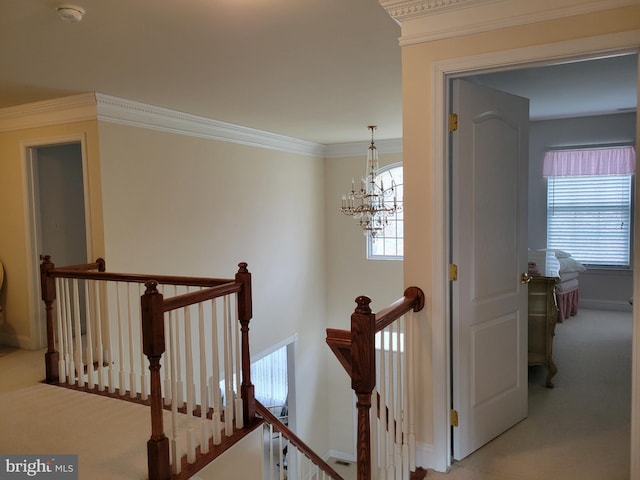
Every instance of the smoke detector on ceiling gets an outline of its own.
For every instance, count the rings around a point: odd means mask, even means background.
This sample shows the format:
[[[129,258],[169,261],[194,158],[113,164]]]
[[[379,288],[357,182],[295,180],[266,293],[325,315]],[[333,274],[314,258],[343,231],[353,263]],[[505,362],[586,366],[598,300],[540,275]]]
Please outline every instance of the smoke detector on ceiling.
[[[81,21],[85,13],[85,9],[81,7],[74,5],[67,4],[63,4],[58,6],[56,10],[58,15],[61,20],[72,23],[76,23]]]

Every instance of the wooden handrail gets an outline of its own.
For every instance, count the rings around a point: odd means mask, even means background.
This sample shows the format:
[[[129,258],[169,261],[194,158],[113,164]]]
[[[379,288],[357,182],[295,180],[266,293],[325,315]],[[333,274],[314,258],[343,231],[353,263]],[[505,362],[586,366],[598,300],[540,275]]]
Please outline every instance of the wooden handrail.
[[[257,414],[264,418],[266,422],[274,426],[276,431],[278,431],[293,445],[306,456],[316,465],[335,480],[343,480],[343,478],[328,464],[320,457],[301,439],[292,431],[266,407],[260,402],[256,400],[255,402]]]
[[[169,441],[164,432],[163,417],[162,379],[160,374],[162,357],[166,350],[165,331],[165,312],[203,302],[221,296],[237,293],[237,319],[240,323],[242,384],[241,390],[244,427],[255,428],[256,424],[254,387],[250,376],[249,323],[252,317],[251,276],[247,269],[247,263],[241,262],[234,278],[227,279],[145,274],[114,273],[105,271],[105,262],[102,258],[92,263],[55,268],[50,256],[44,256],[40,265],[42,297],[45,304],[47,328],[47,351],[45,355],[47,383],[58,383],[60,379],[58,363],[60,356],[55,343],[53,305],[56,299],[56,278],[95,280],[144,284],[146,288],[141,300],[142,342],[142,351],[149,361],[150,389],[149,398],[145,401],[151,408],[151,436],[147,443],[149,480],[168,480],[172,477],[169,460]],[[204,287],[204,289],[164,299],[158,288],[159,284]],[[204,454],[197,464],[201,468],[206,460]],[[233,442],[225,442],[227,449]],[[188,470],[195,472],[194,465]]]
[[[142,327],[144,352],[149,360],[151,377],[150,387],[152,435],[148,442],[148,467],[150,480],[168,480],[170,473],[168,441],[163,429],[163,417],[162,394],[160,374],[160,361],[165,348],[164,313],[173,309],[195,304],[219,296],[238,292],[238,319],[241,325],[241,358],[242,380],[241,390],[244,427],[255,427],[255,397],[250,375],[249,324],[252,314],[251,285],[251,275],[247,270],[247,264],[243,262],[238,265],[239,269],[234,280],[228,280],[223,284],[198,292],[194,292],[167,299],[157,291],[157,280],[146,281],[146,292],[142,297]]]
[[[425,295],[420,288],[413,286],[405,289],[403,297],[374,314],[370,308],[371,298],[364,296],[360,296],[355,299],[357,305],[351,317],[351,331],[334,329],[327,329],[326,341],[351,378],[351,384],[357,399],[356,403],[358,420],[357,435],[357,480],[369,480],[371,476],[371,427],[369,421],[369,414],[371,407],[371,396],[376,383],[375,346],[375,335],[390,325],[405,314],[412,310],[416,312],[424,309]]]
[[[384,308],[375,314],[376,322],[376,332],[381,331],[410,310],[417,312],[424,308],[425,298],[424,293],[417,287],[409,287],[404,291],[404,296],[385,308]]]
[[[52,263],[49,254],[42,256],[42,265],[47,265],[46,270],[46,276],[53,278],[70,278],[96,280],[114,281],[136,283],[145,283],[151,280],[155,280],[158,284],[188,286],[213,287],[235,282],[236,280],[232,278],[216,278],[151,274],[134,274],[128,273],[106,272],[106,264],[104,259],[98,258],[95,262],[91,263],[66,266],[58,268]]]
[[[242,287],[242,284],[232,282],[224,284],[198,291],[172,297],[165,300],[163,304],[163,310],[166,312],[191,305],[241,291]]]

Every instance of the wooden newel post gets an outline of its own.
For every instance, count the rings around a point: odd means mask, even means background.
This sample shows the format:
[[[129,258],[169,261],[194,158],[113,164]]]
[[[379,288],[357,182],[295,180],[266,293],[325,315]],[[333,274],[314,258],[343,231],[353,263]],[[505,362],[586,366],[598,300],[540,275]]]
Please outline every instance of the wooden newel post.
[[[157,291],[157,281],[147,281],[146,290],[141,300],[143,343],[143,352],[147,357],[149,361],[150,378],[151,436],[147,443],[148,465],[149,480],[169,480],[171,476],[170,470],[169,441],[163,430],[163,406],[160,369],[160,361],[165,348],[163,296]]]
[[[351,348],[352,370],[352,387],[357,397],[357,413],[358,417],[357,432],[357,480],[371,480],[371,446],[370,437],[371,431],[370,420],[371,396],[376,383],[375,366],[375,317],[370,308],[371,299],[365,296],[356,297],[357,306],[351,317]]]
[[[254,422],[256,416],[255,395],[255,391],[254,386],[251,381],[250,368],[249,327],[249,323],[252,317],[251,273],[247,269],[247,263],[243,262],[238,265],[239,269],[235,276],[235,280],[243,285],[241,290],[238,294],[238,315],[241,326],[241,350],[242,373],[241,396],[243,400],[243,415],[244,425],[248,426]]]
[[[59,358],[59,354],[55,348],[55,339],[54,334],[55,328],[53,314],[53,303],[56,298],[56,293],[55,278],[47,273],[54,269],[55,265],[51,261],[50,255],[45,255],[40,266],[41,284],[41,295],[45,305],[46,322],[47,344],[47,351],[45,355],[46,383],[55,383],[59,382],[59,370],[58,366]]]

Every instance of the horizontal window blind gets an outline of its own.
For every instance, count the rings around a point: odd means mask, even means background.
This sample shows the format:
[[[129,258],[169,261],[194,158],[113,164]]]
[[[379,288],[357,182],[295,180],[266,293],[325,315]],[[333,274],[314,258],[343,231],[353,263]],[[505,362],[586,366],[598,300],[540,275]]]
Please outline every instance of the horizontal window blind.
[[[605,266],[630,266],[631,207],[632,175],[617,175],[603,176],[570,176],[548,177],[547,214],[547,247],[569,251],[576,260],[586,264]]]

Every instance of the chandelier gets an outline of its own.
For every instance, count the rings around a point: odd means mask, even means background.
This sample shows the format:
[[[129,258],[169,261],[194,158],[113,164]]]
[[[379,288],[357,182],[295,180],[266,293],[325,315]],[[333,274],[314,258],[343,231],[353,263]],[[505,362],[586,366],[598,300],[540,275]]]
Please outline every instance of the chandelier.
[[[366,176],[361,179],[360,186],[356,191],[355,179],[352,179],[351,192],[342,195],[342,203],[339,211],[357,220],[365,235],[369,235],[374,240],[389,225],[389,217],[400,211],[401,207],[397,203],[396,181],[391,180],[391,185],[385,187],[382,180],[378,183],[375,178],[379,167],[377,151],[373,137],[376,126],[367,126],[371,133],[371,143],[368,149],[366,171]]]

